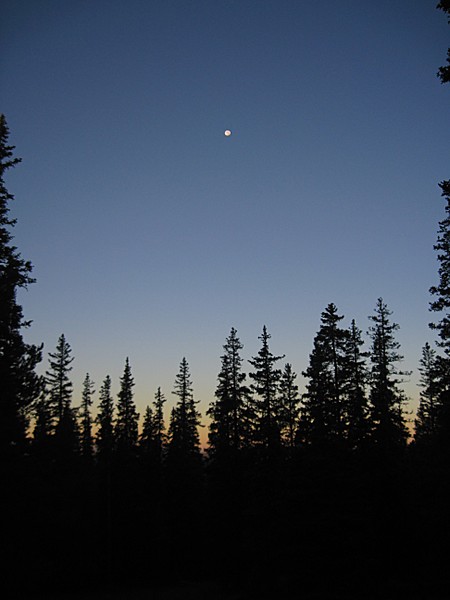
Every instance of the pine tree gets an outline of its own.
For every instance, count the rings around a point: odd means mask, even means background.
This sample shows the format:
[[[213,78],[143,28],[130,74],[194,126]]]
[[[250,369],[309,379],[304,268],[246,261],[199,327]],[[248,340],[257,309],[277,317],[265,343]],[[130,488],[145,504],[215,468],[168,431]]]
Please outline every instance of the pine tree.
[[[283,410],[282,427],[282,437],[286,446],[291,450],[295,447],[296,441],[296,437],[300,414],[300,399],[298,391],[298,386],[295,382],[298,375],[293,371],[291,363],[286,363],[280,379],[279,388],[279,392]]]
[[[51,446],[52,436],[54,432],[54,421],[48,399],[46,390],[43,389],[39,398],[36,403],[34,412],[35,422],[32,437],[32,444],[34,452],[41,457],[48,455]]]
[[[405,445],[408,435],[403,408],[406,401],[404,393],[398,386],[402,381],[398,376],[407,375],[396,368],[396,364],[404,358],[398,352],[400,346],[394,336],[399,327],[396,323],[391,323],[389,319],[391,312],[380,297],[377,302],[374,315],[368,316],[373,324],[369,329],[369,334],[372,341],[370,351],[371,368],[370,373],[370,401],[371,419],[373,426],[371,436],[374,443],[384,452],[399,448]]]
[[[127,357],[123,376],[120,380],[120,390],[118,395],[117,410],[117,417],[115,427],[115,434],[117,445],[117,450],[121,453],[128,454],[134,452],[136,448],[138,439],[138,425],[139,415],[137,412],[133,397],[133,391],[134,383],[128,358]]]
[[[144,418],[143,425],[141,433],[139,437],[139,443],[140,449],[143,455],[147,457],[151,457],[154,452],[155,443],[154,434],[154,418],[152,409],[148,406],[147,406],[144,413]]]
[[[28,422],[28,416],[33,404],[38,398],[42,388],[42,381],[35,371],[36,366],[42,359],[42,346],[29,345],[24,342],[21,331],[32,323],[24,320],[22,308],[17,302],[17,291],[24,289],[35,280],[31,277],[32,267],[30,262],[22,259],[16,247],[11,244],[13,237],[9,230],[16,224],[16,220],[9,217],[9,203],[15,197],[7,191],[4,179],[5,172],[18,164],[22,160],[13,156],[14,146],[8,145],[9,131],[4,115],[0,115],[0,379],[1,383],[0,404],[0,451],[4,457],[17,449],[24,444]]]
[[[303,374],[308,378],[307,391],[303,398],[301,425],[301,435],[306,443],[318,445],[327,445],[331,443],[343,442],[346,434],[346,397],[345,393],[346,381],[346,355],[348,332],[340,327],[339,322],[344,318],[338,314],[336,306],[331,302],[321,314],[321,326],[315,338],[308,368]]]
[[[59,337],[55,353],[49,353],[49,369],[45,375],[45,380],[46,386],[49,392],[49,401],[53,418],[56,422],[56,426],[62,419],[66,409],[70,408],[73,390],[72,383],[68,375],[72,369],[71,364],[75,358],[71,356],[72,351],[70,345],[66,340],[64,334]]]
[[[197,459],[200,455],[200,448],[198,427],[200,426],[200,414],[196,408],[197,401],[194,400],[192,384],[188,364],[186,358],[183,358],[180,364],[179,372],[176,377],[174,388],[174,393],[178,398],[177,404],[172,409],[168,434],[169,439],[168,446],[169,459],[179,459],[183,460],[191,458]]]
[[[275,368],[275,364],[285,356],[276,356],[269,350],[269,341],[271,337],[264,325],[262,335],[258,337],[262,341],[262,346],[257,355],[249,361],[256,371],[248,375],[255,381],[251,386],[251,390],[254,396],[256,418],[255,429],[255,438],[257,443],[261,444],[264,449],[270,453],[279,447],[281,442],[281,432],[283,417],[283,410],[279,393],[279,382],[281,375],[281,371]]]
[[[114,412],[114,405],[111,390],[111,377],[107,375],[100,389],[99,395],[100,399],[98,413],[95,421],[98,427],[96,438],[96,445],[98,454],[101,459],[110,459],[114,446],[114,424],[113,420]]]
[[[159,463],[161,462],[164,454],[167,441],[167,436],[165,432],[164,411],[164,406],[166,399],[159,386],[158,387],[153,404],[154,408],[153,417],[153,436],[155,443],[155,447],[156,457]]]
[[[218,376],[218,383],[215,394],[216,400],[212,402],[207,412],[211,419],[209,431],[209,451],[212,456],[222,452],[228,454],[230,450],[237,451],[250,444],[252,423],[249,390],[245,383],[246,374],[242,372],[242,364],[243,360],[239,354],[243,347],[238,337],[236,329],[232,328],[224,346],[224,353],[221,357],[221,369]]]
[[[450,47],[447,52],[447,61],[448,65],[439,68],[437,75],[440,79],[442,83],[446,83],[450,82]],[[442,0],[438,3],[437,8],[447,13],[448,21],[450,24],[450,0]]]
[[[428,341],[423,348],[420,363],[419,371],[421,375],[420,384],[422,388],[420,395],[420,401],[415,421],[415,438],[416,442],[430,442],[437,438],[438,431],[439,419],[443,394],[442,384],[446,377],[445,369],[448,361],[437,355],[436,351],[432,349]]]
[[[90,378],[89,373],[87,373],[83,382],[82,399],[80,414],[81,420],[81,454],[86,459],[92,458],[93,452],[92,419],[91,414],[91,407],[93,403],[92,399],[94,383]]]
[[[344,388],[346,399],[346,418],[347,440],[350,449],[360,449],[367,439],[370,427],[369,423],[368,406],[368,402],[366,391],[368,377],[366,360],[368,353],[362,351],[363,342],[361,330],[356,325],[355,320],[352,320],[346,341],[345,381]]]
[[[54,444],[57,455],[66,460],[79,451],[79,432],[75,412],[71,405],[73,389],[69,374],[72,369],[71,364],[74,359],[71,355],[72,350],[63,333],[58,340],[55,353],[49,353],[49,367],[45,375],[45,381],[48,394],[48,408],[52,416],[54,429]]]

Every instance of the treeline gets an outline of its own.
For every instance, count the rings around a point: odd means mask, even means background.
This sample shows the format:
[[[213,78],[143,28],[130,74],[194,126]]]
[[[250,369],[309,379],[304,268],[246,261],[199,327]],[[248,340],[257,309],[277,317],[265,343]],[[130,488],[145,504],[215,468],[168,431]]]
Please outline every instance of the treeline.
[[[329,304],[321,315],[321,326],[315,338],[308,368],[302,373],[308,380],[305,393],[300,394],[296,374],[289,362],[278,368],[284,356],[274,356],[269,347],[270,335],[264,325],[260,338],[262,348],[248,361],[254,370],[247,375],[243,369],[242,344],[234,327],[225,341],[216,391],[207,411],[209,432],[205,460],[211,461],[234,452],[250,450],[269,456],[282,453],[288,456],[296,449],[332,445],[355,451],[370,446],[386,452],[401,448],[408,440],[406,398],[399,385],[404,374],[396,366],[402,359],[394,334],[399,326],[389,320],[391,314],[383,300],[378,299],[370,330],[370,348],[365,352],[362,333],[353,320],[348,329],[340,326],[342,318],[334,304]],[[166,429],[164,410],[166,397],[158,386],[153,404],[145,409],[140,427],[133,391],[134,383],[130,364],[127,357],[116,403],[111,392],[111,379],[108,374],[100,387],[97,411],[93,410],[94,383],[88,372],[83,382],[80,406],[72,407],[73,389],[70,373],[73,361],[72,350],[64,335],[60,336],[54,353],[49,353],[49,367],[44,376],[37,380],[39,393],[28,413],[32,419],[21,451],[44,456],[78,455],[86,462],[96,461],[105,455],[123,454],[147,456],[163,464],[174,453],[190,454],[200,460],[199,431],[201,416],[196,407],[188,361],[182,359],[172,392],[178,399],[170,414],[169,424]],[[423,351],[422,368],[423,391],[416,426],[416,439],[432,437],[439,427],[441,411],[435,397],[438,384],[435,353],[427,343]]]

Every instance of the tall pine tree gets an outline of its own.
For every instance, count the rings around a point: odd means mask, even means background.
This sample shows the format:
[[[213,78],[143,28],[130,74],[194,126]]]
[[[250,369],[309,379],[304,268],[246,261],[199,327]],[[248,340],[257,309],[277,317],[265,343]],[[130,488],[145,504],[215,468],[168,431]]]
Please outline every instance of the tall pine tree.
[[[133,392],[134,382],[128,357],[127,357],[124,369],[124,373],[120,381],[120,390],[118,395],[117,410],[117,414],[115,426],[115,435],[117,446],[117,450],[119,454],[130,455],[134,453],[136,449],[138,440],[138,425],[139,415],[137,412]]]
[[[303,374],[308,378],[307,391],[303,398],[301,425],[301,436],[306,443],[318,446],[344,442],[346,432],[346,396],[345,391],[347,375],[346,370],[347,360],[347,349],[348,331],[338,326],[343,317],[339,315],[335,305],[331,302],[321,314],[321,326],[315,338],[308,368]]]
[[[215,394],[216,399],[211,404],[207,412],[211,419],[209,431],[209,451],[211,456],[216,456],[221,454],[228,455],[231,451],[235,452],[249,445],[251,441],[251,430],[253,423],[251,412],[251,405],[249,397],[249,389],[246,384],[246,375],[242,370],[242,364],[243,360],[240,355],[243,345],[238,338],[236,329],[232,328],[224,346],[224,353],[221,357],[221,369],[218,375],[218,383]]]
[[[180,364],[179,372],[176,377],[173,394],[178,398],[177,404],[172,409],[168,434],[168,460],[183,461],[191,459],[197,460],[200,456],[200,446],[198,429],[200,425],[200,415],[195,406],[199,403],[194,400],[192,383],[188,363],[184,356]]]
[[[114,404],[111,389],[111,377],[107,375],[100,389],[99,396],[100,400],[97,415],[95,421],[98,427],[96,438],[96,446],[98,455],[101,460],[109,460],[112,454],[114,447]]]
[[[0,400],[0,453],[4,456],[16,453],[25,441],[29,411],[41,392],[41,379],[35,372],[36,365],[42,360],[42,346],[29,345],[24,342],[21,331],[31,323],[24,320],[22,308],[17,301],[17,292],[26,287],[35,280],[31,277],[32,267],[30,261],[25,261],[12,243],[13,236],[9,230],[16,224],[16,220],[9,217],[9,204],[15,197],[6,190],[4,177],[7,170],[17,165],[22,160],[13,156],[14,146],[8,145],[9,131],[5,117],[1,113],[0,118],[0,379],[1,383]]]
[[[383,452],[387,452],[403,447],[406,442],[408,435],[403,407],[406,401],[404,393],[398,386],[402,381],[401,376],[407,374],[398,370],[396,364],[404,358],[398,352],[400,345],[395,339],[395,333],[399,328],[398,324],[390,322],[391,311],[380,297],[377,302],[374,315],[368,316],[373,324],[369,329],[369,334],[371,339],[370,358],[371,363],[370,376],[370,403],[372,427],[371,437],[376,446]]]
[[[281,371],[275,367],[276,363],[284,357],[284,355],[276,356],[270,351],[269,342],[271,337],[264,324],[262,334],[259,338],[262,344],[258,354],[249,361],[255,371],[249,375],[253,380],[251,387],[254,400],[256,417],[255,422],[255,441],[269,454],[280,447],[281,441],[281,432],[283,420],[283,410],[282,403],[279,393],[279,383],[281,375]]]
[[[93,403],[92,396],[94,392],[94,383],[91,379],[89,373],[87,373],[83,382],[82,399],[80,410],[80,431],[81,453],[85,459],[90,460],[93,455],[93,445],[92,424],[91,407]]]

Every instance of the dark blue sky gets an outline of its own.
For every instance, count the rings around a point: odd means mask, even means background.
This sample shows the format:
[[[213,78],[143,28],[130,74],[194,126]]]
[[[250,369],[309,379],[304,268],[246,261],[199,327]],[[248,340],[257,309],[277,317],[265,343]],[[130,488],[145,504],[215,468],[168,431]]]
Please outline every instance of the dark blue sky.
[[[141,412],[159,385],[169,398],[181,357],[186,354],[203,410],[214,391],[222,345],[233,325],[245,345],[245,359],[257,352],[263,323],[271,333],[274,353],[284,353],[298,373],[305,368],[322,309],[330,302],[336,303],[347,324],[353,317],[364,331],[379,295],[385,299],[401,327],[399,334],[407,368],[416,370],[407,392],[416,399],[417,365],[423,343],[434,338],[428,330],[428,288],[438,280],[433,244],[443,207],[437,182],[449,177],[449,88],[442,86],[434,73],[445,60],[449,31],[444,14],[435,9],[436,2],[329,0],[314,2],[290,0],[116,0],[76,1],[19,0],[3,5],[1,28],[2,105],[22,164],[8,177],[8,188],[15,194],[16,242],[24,257],[34,262],[37,281],[22,298],[27,318],[35,320],[27,338],[45,342],[46,351],[53,351],[59,333],[64,332],[76,355],[74,378],[78,389],[87,370],[99,385],[108,372],[117,386],[128,354],[136,380],[136,396]],[[228,127],[234,132],[229,139],[222,134]]]

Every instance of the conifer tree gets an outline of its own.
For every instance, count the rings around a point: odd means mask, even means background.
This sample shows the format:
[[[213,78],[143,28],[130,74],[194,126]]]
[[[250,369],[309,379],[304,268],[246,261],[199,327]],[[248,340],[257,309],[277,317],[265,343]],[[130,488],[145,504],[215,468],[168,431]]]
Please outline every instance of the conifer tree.
[[[363,342],[361,330],[357,327],[354,318],[351,323],[346,341],[346,353],[344,390],[346,398],[347,441],[350,449],[357,449],[361,447],[367,439],[370,427],[369,423],[368,402],[366,391],[368,376],[366,361],[368,353],[362,351]]]
[[[442,387],[446,377],[445,369],[448,363],[448,361],[437,355],[436,351],[432,349],[428,341],[423,348],[420,363],[419,371],[421,375],[420,382],[422,389],[420,396],[420,401],[415,421],[415,442],[430,442],[436,439],[438,433],[439,417],[443,395],[443,391]]]
[[[131,453],[136,449],[138,438],[138,425],[139,415],[137,412],[133,397],[134,380],[131,373],[131,368],[127,357],[123,376],[120,380],[120,390],[118,395],[117,410],[117,416],[115,426],[115,435],[118,452],[127,454]]]
[[[35,371],[36,366],[42,359],[42,346],[29,345],[24,342],[21,331],[32,323],[24,320],[22,308],[17,301],[17,292],[25,288],[35,280],[31,277],[32,267],[31,262],[23,260],[16,247],[11,243],[13,238],[10,229],[16,224],[16,220],[9,217],[9,204],[15,197],[6,190],[4,177],[7,170],[17,165],[22,160],[13,156],[14,146],[8,145],[9,131],[5,117],[1,113],[0,118],[0,380],[1,384],[0,403],[0,451],[4,457],[22,446],[25,440],[29,412],[42,390],[42,381]]]
[[[216,400],[212,402],[207,412],[211,419],[209,431],[209,451],[212,456],[222,452],[226,454],[231,450],[237,451],[251,443],[251,428],[253,424],[249,394],[249,389],[246,384],[246,374],[242,372],[242,364],[243,360],[240,355],[243,346],[238,337],[236,329],[232,328],[224,346],[224,353],[221,357],[221,369],[218,375],[218,383],[215,394]]]
[[[90,378],[89,372],[87,373],[83,382],[82,399],[80,414],[81,420],[81,454],[86,459],[92,458],[93,452],[92,419],[91,414],[91,407],[93,403],[92,399],[94,383]]]
[[[153,454],[154,450],[155,443],[154,434],[154,417],[152,409],[148,405],[145,410],[144,415],[143,425],[141,433],[139,437],[139,445],[143,455],[149,457]]]
[[[396,364],[404,358],[398,352],[400,345],[395,339],[395,333],[400,327],[395,323],[391,323],[389,318],[392,313],[380,297],[377,302],[374,315],[368,316],[373,324],[369,329],[369,334],[371,339],[370,358],[371,362],[370,377],[370,404],[372,427],[371,437],[374,443],[383,451],[389,451],[404,446],[408,436],[403,407],[406,401],[404,393],[398,386],[402,381],[398,376],[407,375],[397,369]]]
[[[308,368],[303,374],[308,378],[307,391],[303,399],[301,426],[302,436],[305,442],[320,445],[344,441],[346,432],[346,398],[345,394],[346,378],[346,355],[348,332],[340,327],[339,322],[344,318],[338,314],[336,306],[331,302],[321,314],[321,326],[315,338]]]
[[[159,463],[162,460],[166,445],[167,439],[164,417],[164,406],[166,399],[159,386],[155,394],[155,399],[153,403],[154,408],[153,415],[153,437],[155,444],[156,457]]]
[[[34,452],[38,455],[43,456],[47,455],[51,446],[51,442],[54,431],[54,421],[48,399],[46,390],[43,389],[39,398],[36,403],[34,412],[35,422],[32,437],[32,444]]]
[[[114,424],[113,420],[114,412],[114,405],[111,390],[111,377],[107,375],[100,389],[99,395],[100,399],[98,413],[95,421],[98,427],[96,438],[96,445],[98,454],[101,459],[106,459],[110,458],[114,447]]]
[[[280,446],[281,440],[281,431],[283,419],[283,409],[279,393],[279,382],[281,375],[281,371],[275,367],[276,363],[285,356],[276,356],[270,351],[269,344],[270,335],[264,324],[262,334],[259,338],[262,344],[258,354],[249,361],[256,371],[248,375],[255,381],[251,386],[253,395],[256,416],[255,429],[255,437],[257,444],[261,444],[264,449],[270,452]]]
[[[176,377],[173,394],[177,396],[178,400],[176,405],[172,409],[168,434],[169,439],[168,446],[169,459],[179,459],[183,460],[191,458],[197,459],[200,455],[199,435],[198,428],[200,425],[200,414],[196,408],[197,401],[194,400],[192,384],[187,360],[183,357],[180,366],[179,372]]]
[[[447,59],[446,61],[448,64],[439,68],[437,75],[440,79],[442,83],[446,83],[450,82],[450,47],[447,51]],[[439,9],[446,13],[447,13],[448,22],[450,23],[450,0],[442,0],[438,3],[437,8]]]
[[[279,388],[280,398],[283,410],[282,429],[282,437],[285,444],[291,451],[296,443],[296,437],[300,414],[300,399],[296,382],[297,374],[294,372],[290,363],[286,363],[280,379]]]
[[[55,353],[49,353],[49,368],[46,372],[45,377],[46,386],[49,393],[49,401],[53,417],[56,422],[56,426],[62,420],[65,410],[70,408],[73,390],[73,386],[69,376],[72,367],[70,366],[74,359],[71,355],[72,350],[69,344],[66,340],[64,334],[60,334]]]

